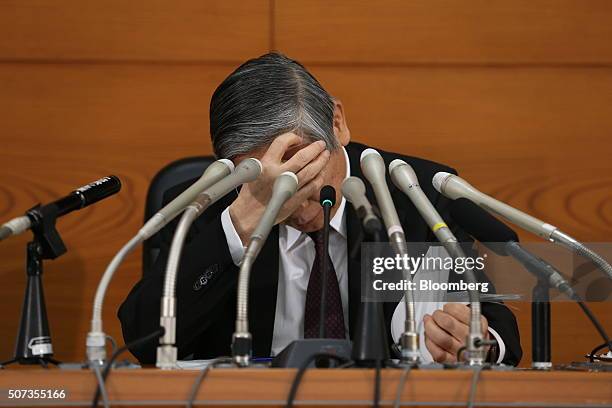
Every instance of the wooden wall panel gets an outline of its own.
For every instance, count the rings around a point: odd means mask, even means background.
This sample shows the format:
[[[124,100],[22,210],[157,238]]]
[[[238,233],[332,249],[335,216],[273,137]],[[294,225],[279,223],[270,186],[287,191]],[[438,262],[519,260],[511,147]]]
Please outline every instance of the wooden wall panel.
[[[133,1],[114,0],[106,1],[89,1],[67,0],[52,1],[38,0],[5,0],[0,3],[0,59],[87,60],[201,61],[240,61],[266,52],[269,48],[270,30],[270,5],[268,0],[240,1],[213,0],[209,1],[187,0],[169,1],[165,0]]]
[[[444,63],[489,64],[512,63],[585,63],[596,64],[612,62],[612,3],[605,0],[521,0],[509,2],[502,0],[479,0],[467,2],[452,0],[418,0],[414,1],[388,0],[373,3],[368,1],[276,0],[275,5],[275,48],[308,62],[355,64],[426,64]]]
[[[70,253],[46,265],[45,286],[58,359],[82,360],[95,287],[112,254],[141,226],[145,192],[152,175],[167,162],[180,157],[209,153],[208,110],[210,95],[221,80],[241,62],[273,47],[305,63],[329,90],[344,103],[354,140],[450,164],[478,188],[554,223],[585,241],[608,241],[612,235],[612,118],[612,49],[611,2],[594,0],[458,2],[447,0],[424,1],[344,2],[261,0],[251,2],[143,1],[77,2],[73,1],[0,1],[0,101],[0,220],[18,215],[38,201],[49,202],[75,187],[112,172],[122,178],[124,185],[120,195],[62,219],[59,224]],[[24,284],[25,235],[0,244],[0,307],[5,313],[0,326],[0,356],[11,356]],[[554,357],[556,361],[580,360],[599,338],[574,304],[554,304]],[[110,289],[104,313],[106,331],[121,340],[116,309],[140,275],[140,253],[130,256]],[[512,304],[518,318],[528,365],[530,336],[529,304]],[[593,304],[594,310],[608,328],[612,324],[609,304]],[[535,239],[524,233],[521,239]]]
[[[118,195],[58,220],[58,226],[69,252],[57,260],[45,262],[44,282],[56,355],[63,360],[74,361],[84,358],[84,340],[89,327],[93,297],[98,282],[111,257],[138,229],[142,222],[146,190],[155,172],[170,161],[186,156],[211,154],[208,132],[208,106],[213,89],[235,66],[169,66],[49,64],[0,64],[0,83],[4,84],[0,102],[2,117],[2,170],[0,174],[0,219],[4,220],[19,215],[38,201],[48,202],[66,194],[75,188],[108,174],[115,174],[121,178],[124,186]],[[29,233],[0,244],[0,300],[4,316],[0,325],[0,357],[11,356],[25,283],[24,250]],[[105,331],[122,341],[116,310],[140,275],[140,253],[135,253],[119,271],[108,292],[104,310]]]

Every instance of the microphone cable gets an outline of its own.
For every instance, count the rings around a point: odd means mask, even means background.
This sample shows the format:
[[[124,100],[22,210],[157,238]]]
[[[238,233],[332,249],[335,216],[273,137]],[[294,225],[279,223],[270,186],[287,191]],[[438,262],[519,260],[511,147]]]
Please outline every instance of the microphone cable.
[[[410,365],[406,365],[403,370],[399,380],[396,392],[396,395],[394,403],[394,408],[400,408],[401,404],[402,396],[404,387],[406,383],[406,381],[411,370],[411,366]]]
[[[467,404],[467,408],[473,408],[475,403],[475,398],[477,387],[478,381],[480,377],[480,374],[483,368],[484,367],[479,365],[474,367],[474,371],[472,376],[468,399]]]
[[[212,360],[201,370],[193,385],[189,396],[187,401],[186,408],[192,408],[198,391],[203,381],[211,369],[219,365],[224,364],[230,364],[235,365],[232,357],[226,357],[219,357]]]
[[[156,331],[133,341],[117,349],[105,365],[101,377],[101,382],[97,385],[92,404],[92,408],[97,408],[101,393],[101,389],[104,385],[110,373],[113,364],[120,355],[131,348],[144,344],[152,340],[155,340],[162,336],[165,332],[165,328],[161,327]]]
[[[294,405],[295,398],[300,384],[303,376],[307,370],[309,365],[316,360],[321,359],[335,360],[343,364],[347,363],[349,361],[344,358],[334,354],[326,353],[317,353],[310,356],[305,360],[301,364],[297,371],[291,386],[290,390],[285,407],[288,408],[292,408]]]

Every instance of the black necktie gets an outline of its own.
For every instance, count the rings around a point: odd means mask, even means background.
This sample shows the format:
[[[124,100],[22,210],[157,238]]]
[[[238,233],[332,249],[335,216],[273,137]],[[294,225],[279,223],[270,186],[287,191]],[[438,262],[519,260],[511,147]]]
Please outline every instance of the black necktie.
[[[322,268],[323,256],[327,256],[328,260],[328,268],[326,276],[326,300],[325,333],[327,338],[332,338],[345,339],[345,330],[342,303],[339,286],[334,266],[328,253],[324,253],[323,242],[323,230],[307,234],[314,240],[316,254],[309,280],[307,289],[305,309],[304,328],[304,338],[314,338],[319,337],[319,326],[320,308],[322,285]]]

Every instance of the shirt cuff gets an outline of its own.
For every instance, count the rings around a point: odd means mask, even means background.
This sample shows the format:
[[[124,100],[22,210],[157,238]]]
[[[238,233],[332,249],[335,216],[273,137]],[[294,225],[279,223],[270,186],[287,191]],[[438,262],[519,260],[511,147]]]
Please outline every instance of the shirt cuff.
[[[222,228],[223,228],[228,246],[229,251],[233,261],[236,266],[239,266],[245,251],[245,247],[244,247],[239,235],[236,231],[231,218],[228,207],[222,212],[221,217]]]
[[[505,344],[497,331],[490,327],[488,327],[488,330],[490,334],[494,337],[497,343],[498,355],[497,359],[496,364],[500,364],[503,360],[505,356],[506,349]]]

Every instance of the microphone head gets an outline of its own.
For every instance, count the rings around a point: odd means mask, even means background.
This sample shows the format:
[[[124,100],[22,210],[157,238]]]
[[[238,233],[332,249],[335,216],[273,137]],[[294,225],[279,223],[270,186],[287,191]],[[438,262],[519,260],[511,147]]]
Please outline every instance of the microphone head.
[[[205,170],[201,177],[201,180],[213,179],[217,181],[222,178],[230,174],[234,171],[234,165],[232,161],[227,159],[219,159],[209,165]]]
[[[263,170],[263,166],[259,160],[255,158],[249,158],[241,161],[236,167],[234,173],[239,175],[242,183],[247,183],[256,180],[261,174]]]
[[[440,193],[444,195],[443,186],[450,177],[453,176],[451,173],[445,172],[439,172],[434,175],[434,176],[432,180],[432,184],[435,189]]]
[[[411,166],[403,160],[399,159],[394,159],[389,165],[389,172],[393,183],[401,189],[401,186],[406,183],[408,187],[418,186],[419,182],[415,172]]]
[[[381,157],[380,153],[376,150],[372,148],[366,148],[362,153],[360,157],[360,162],[364,162],[363,161],[367,156],[374,155]]]
[[[119,192],[122,186],[120,179],[117,176],[109,175],[79,188],[73,192],[79,197],[81,202],[80,207],[81,208],[88,206]]]
[[[233,162],[231,160],[227,159],[219,159],[214,163],[218,163],[224,165],[229,169],[230,173],[234,171],[235,167]]]
[[[279,175],[276,179],[273,186],[273,190],[274,194],[288,194],[288,198],[294,195],[297,190],[298,182],[298,178],[293,172],[287,171]]]
[[[515,231],[473,202],[465,198],[460,198],[451,202],[450,207],[450,213],[453,220],[467,233],[475,239],[484,244],[499,255],[506,256],[505,245],[489,245],[496,243],[519,242],[519,239]]]
[[[379,152],[372,148],[368,148],[363,151],[360,158],[360,167],[365,177],[372,185],[379,184],[382,182],[386,183],[385,176],[386,167],[383,159]]]
[[[359,202],[359,198],[365,196],[366,192],[366,187],[362,180],[356,177],[352,176],[346,179],[342,184],[341,189],[342,195],[351,203]]]
[[[320,191],[320,202],[321,206],[325,206],[332,207],[335,205],[336,201],[336,193],[335,188],[329,185],[324,185]]]

